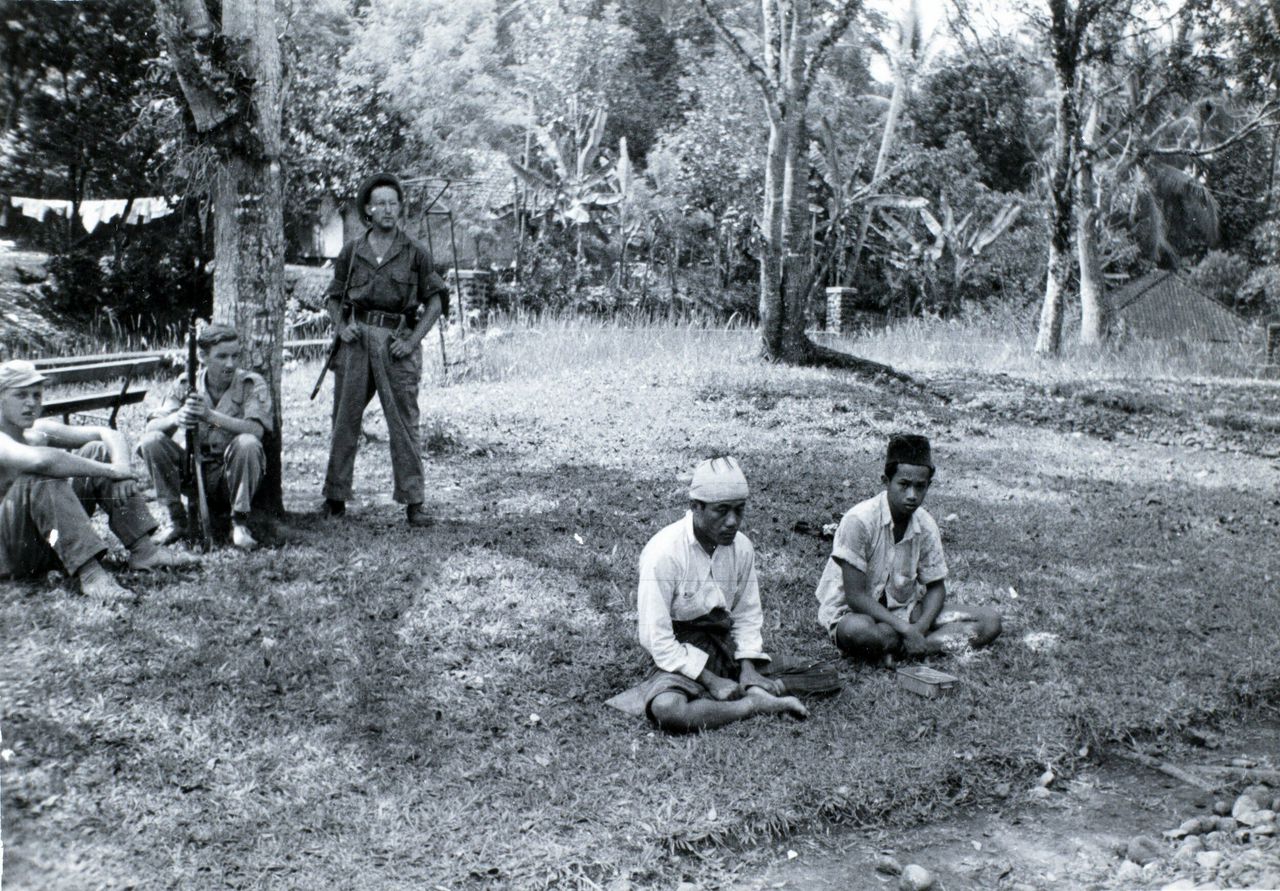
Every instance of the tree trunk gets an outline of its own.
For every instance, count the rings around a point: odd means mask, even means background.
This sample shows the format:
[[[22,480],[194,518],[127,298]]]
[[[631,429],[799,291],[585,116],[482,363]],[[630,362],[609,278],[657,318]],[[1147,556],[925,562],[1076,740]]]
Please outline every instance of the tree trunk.
[[[774,108],[770,107],[770,128],[766,160],[761,224],[763,248],[760,264],[760,287],[759,308],[763,354],[769,357],[780,357],[783,353],[784,317],[782,287],[782,255],[783,251],[782,224],[782,191],[784,172],[782,121]]]
[[[802,156],[801,149],[804,140],[806,103],[801,93],[806,47],[804,25],[809,19],[809,0],[795,0],[784,44],[782,76],[783,106],[786,110],[783,120],[782,143],[783,155],[782,214],[783,274],[783,341],[781,354],[775,357],[794,363],[803,361],[811,344],[804,333],[812,263],[813,245],[809,238],[808,185],[807,157]]]
[[[239,364],[267,380],[273,403],[272,433],[264,444],[267,455],[267,477],[257,497],[260,507],[275,514],[283,513],[281,449],[283,440],[281,390],[285,303],[283,283],[284,256],[281,99],[282,71],[273,0],[222,0],[221,9],[222,48],[218,60],[209,55],[207,38],[213,25],[197,0],[155,0],[157,22],[200,138],[216,150],[218,162],[209,187],[214,219],[213,321],[235,326],[240,336]],[[210,82],[244,83],[249,91],[247,107],[240,97],[223,97]],[[232,69],[210,79],[207,69],[216,63]]]
[[[871,190],[877,190],[886,169],[901,112],[909,86],[908,78],[911,72],[905,69],[905,61],[900,59],[895,73],[894,86],[870,185]],[[864,207],[860,217],[848,274],[851,283],[857,271],[872,217],[873,209],[869,204]]]
[[[1064,0],[1051,3],[1053,22],[1052,46],[1058,95],[1056,105],[1053,162],[1050,177],[1050,244],[1047,280],[1035,352],[1044,355],[1055,355],[1060,352],[1065,293],[1069,282],[1074,196],[1072,173],[1078,121],[1076,70],[1078,62],[1078,41]]]
[[[1081,313],[1080,344],[1093,348],[1101,345],[1108,332],[1108,308],[1105,301],[1105,288],[1098,247],[1099,206],[1094,171],[1092,151],[1099,127],[1099,110],[1096,101],[1090,109],[1083,132],[1077,167],[1076,235]]]
[[[1066,284],[1070,274],[1069,249],[1065,251],[1059,248],[1058,239],[1052,238],[1050,243],[1047,280],[1035,350],[1038,355],[1055,355],[1060,351],[1064,309],[1063,303]]]

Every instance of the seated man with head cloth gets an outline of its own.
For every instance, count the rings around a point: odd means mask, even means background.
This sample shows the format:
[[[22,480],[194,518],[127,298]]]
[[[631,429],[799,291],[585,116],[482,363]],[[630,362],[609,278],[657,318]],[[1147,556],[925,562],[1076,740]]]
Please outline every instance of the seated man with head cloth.
[[[786,696],[783,681],[763,676],[759,667],[770,663],[761,636],[763,618],[753,545],[739,529],[749,491],[743,471],[732,457],[718,457],[698,464],[689,490],[690,510],[684,517],[659,531],[647,544],[640,557],[637,602],[640,643],[652,657],[656,668],[647,680],[608,701],[611,706],[634,715],[647,714],[661,729],[676,732],[710,729],[760,714],[789,714],[803,719],[809,712],[796,697]]]

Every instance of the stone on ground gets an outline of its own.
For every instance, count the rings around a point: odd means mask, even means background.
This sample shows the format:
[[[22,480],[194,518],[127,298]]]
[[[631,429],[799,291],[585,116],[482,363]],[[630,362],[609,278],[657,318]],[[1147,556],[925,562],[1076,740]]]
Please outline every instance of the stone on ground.
[[[888,855],[883,855],[876,859],[874,868],[878,872],[890,875],[900,875],[903,870],[901,863],[893,857]]]
[[[1135,836],[1127,845],[1125,853],[1126,859],[1138,865],[1143,866],[1160,858],[1165,854],[1165,849],[1160,843],[1148,836]]]
[[[1220,851],[1205,851],[1195,856],[1198,865],[1207,870],[1215,870],[1220,866],[1224,858],[1224,854]]]
[[[1236,800],[1232,808],[1231,815],[1234,818],[1239,819],[1241,815],[1255,812],[1260,809],[1257,800],[1247,793],[1242,793]]]
[[[934,876],[925,868],[916,864],[909,864],[903,869],[899,882],[899,891],[926,891],[934,886]]]
[[[1136,863],[1130,860],[1125,860],[1117,870],[1115,877],[1116,880],[1126,885],[1130,885],[1142,881],[1144,877],[1143,868]]]

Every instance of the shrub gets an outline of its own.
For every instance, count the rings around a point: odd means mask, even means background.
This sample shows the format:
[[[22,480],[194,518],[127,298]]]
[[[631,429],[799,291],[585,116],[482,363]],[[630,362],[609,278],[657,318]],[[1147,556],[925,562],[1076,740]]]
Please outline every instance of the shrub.
[[[176,324],[182,325],[193,308],[205,312],[212,306],[209,278],[200,273],[198,260],[199,230],[192,219],[176,226],[170,218],[163,222],[132,228],[118,243],[94,238],[54,252],[49,260],[50,280],[43,291],[50,308],[69,324],[116,335],[123,333],[147,337],[167,332]]]
[[[1207,295],[1220,302],[1229,306],[1236,306],[1239,300],[1241,287],[1249,276],[1249,264],[1245,258],[1224,251],[1212,250],[1190,272],[1189,276],[1192,283]]]
[[[1269,312],[1280,313],[1280,266],[1269,265],[1254,271],[1245,281],[1239,291],[1236,304],[1237,308],[1259,313]]]

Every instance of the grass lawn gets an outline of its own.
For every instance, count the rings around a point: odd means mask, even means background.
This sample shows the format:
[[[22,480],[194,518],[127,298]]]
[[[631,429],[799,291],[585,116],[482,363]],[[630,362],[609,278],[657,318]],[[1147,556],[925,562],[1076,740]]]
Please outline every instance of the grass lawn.
[[[219,551],[200,572],[165,580],[132,578],[144,599],[112,616],[93,611],[62,582],[0,588],[3,820],[7,888],[672,888],[682,879],[717,888],[791,834],[836,824],[916,823],[956,806],[989,803],[999,782],[1028,789],[1047,764],[1061,772],[1112,743],[1225,719],[1280,698],[1279,469],[1244,431],[1214,427],[1209,416],[1241,399],[1247,417],[1276,417],[1276,386],[1210,382],[1201,407],[1169,413],[1156,398],[1139,411],[1074,399],[1059,367],[1055,387],[974,373],[947,381],[950,403],[835,373],[761,365],[751,333],[669,328],[620,329],[582,324],[492,337],[459,381],[422,389],[429,501],[441,522],[434,530],[410,532],[392,502],[385,426],[371,410],[352,509],[341,523],[296,516],[286,531],[291,543],[243,558]],[[768,649],[814,659],[831,657],[812,594],[830,544],[793,527],[819,528],[877,490],[884,437],[901,428],[929,433],[940,469],[927,505],[945,531],[953,597],[1000,608],[1007,632],[993,650],[946,662],[963,680],[953,696],[929,701],[900,690],[886,673],[847,666],[841,695],[813,704],[809,722],[762,718],[698,737],[668,738],[602,705],[647,670],[635,637],[634,566],[646,538],[682,513],[689,469],[702,456],[727,450],[740,458],[753,489],[746,525],[760,559]],[[304,364],[286,378],[286,498],[291,511],[315,506],[326,456],[330,392],[306,402],[316,366]],[[1106,383],[1090,370],[1090,386],[1142,391],[1133,377]],[[1173,434],[1149,432],[1164,417]]]

